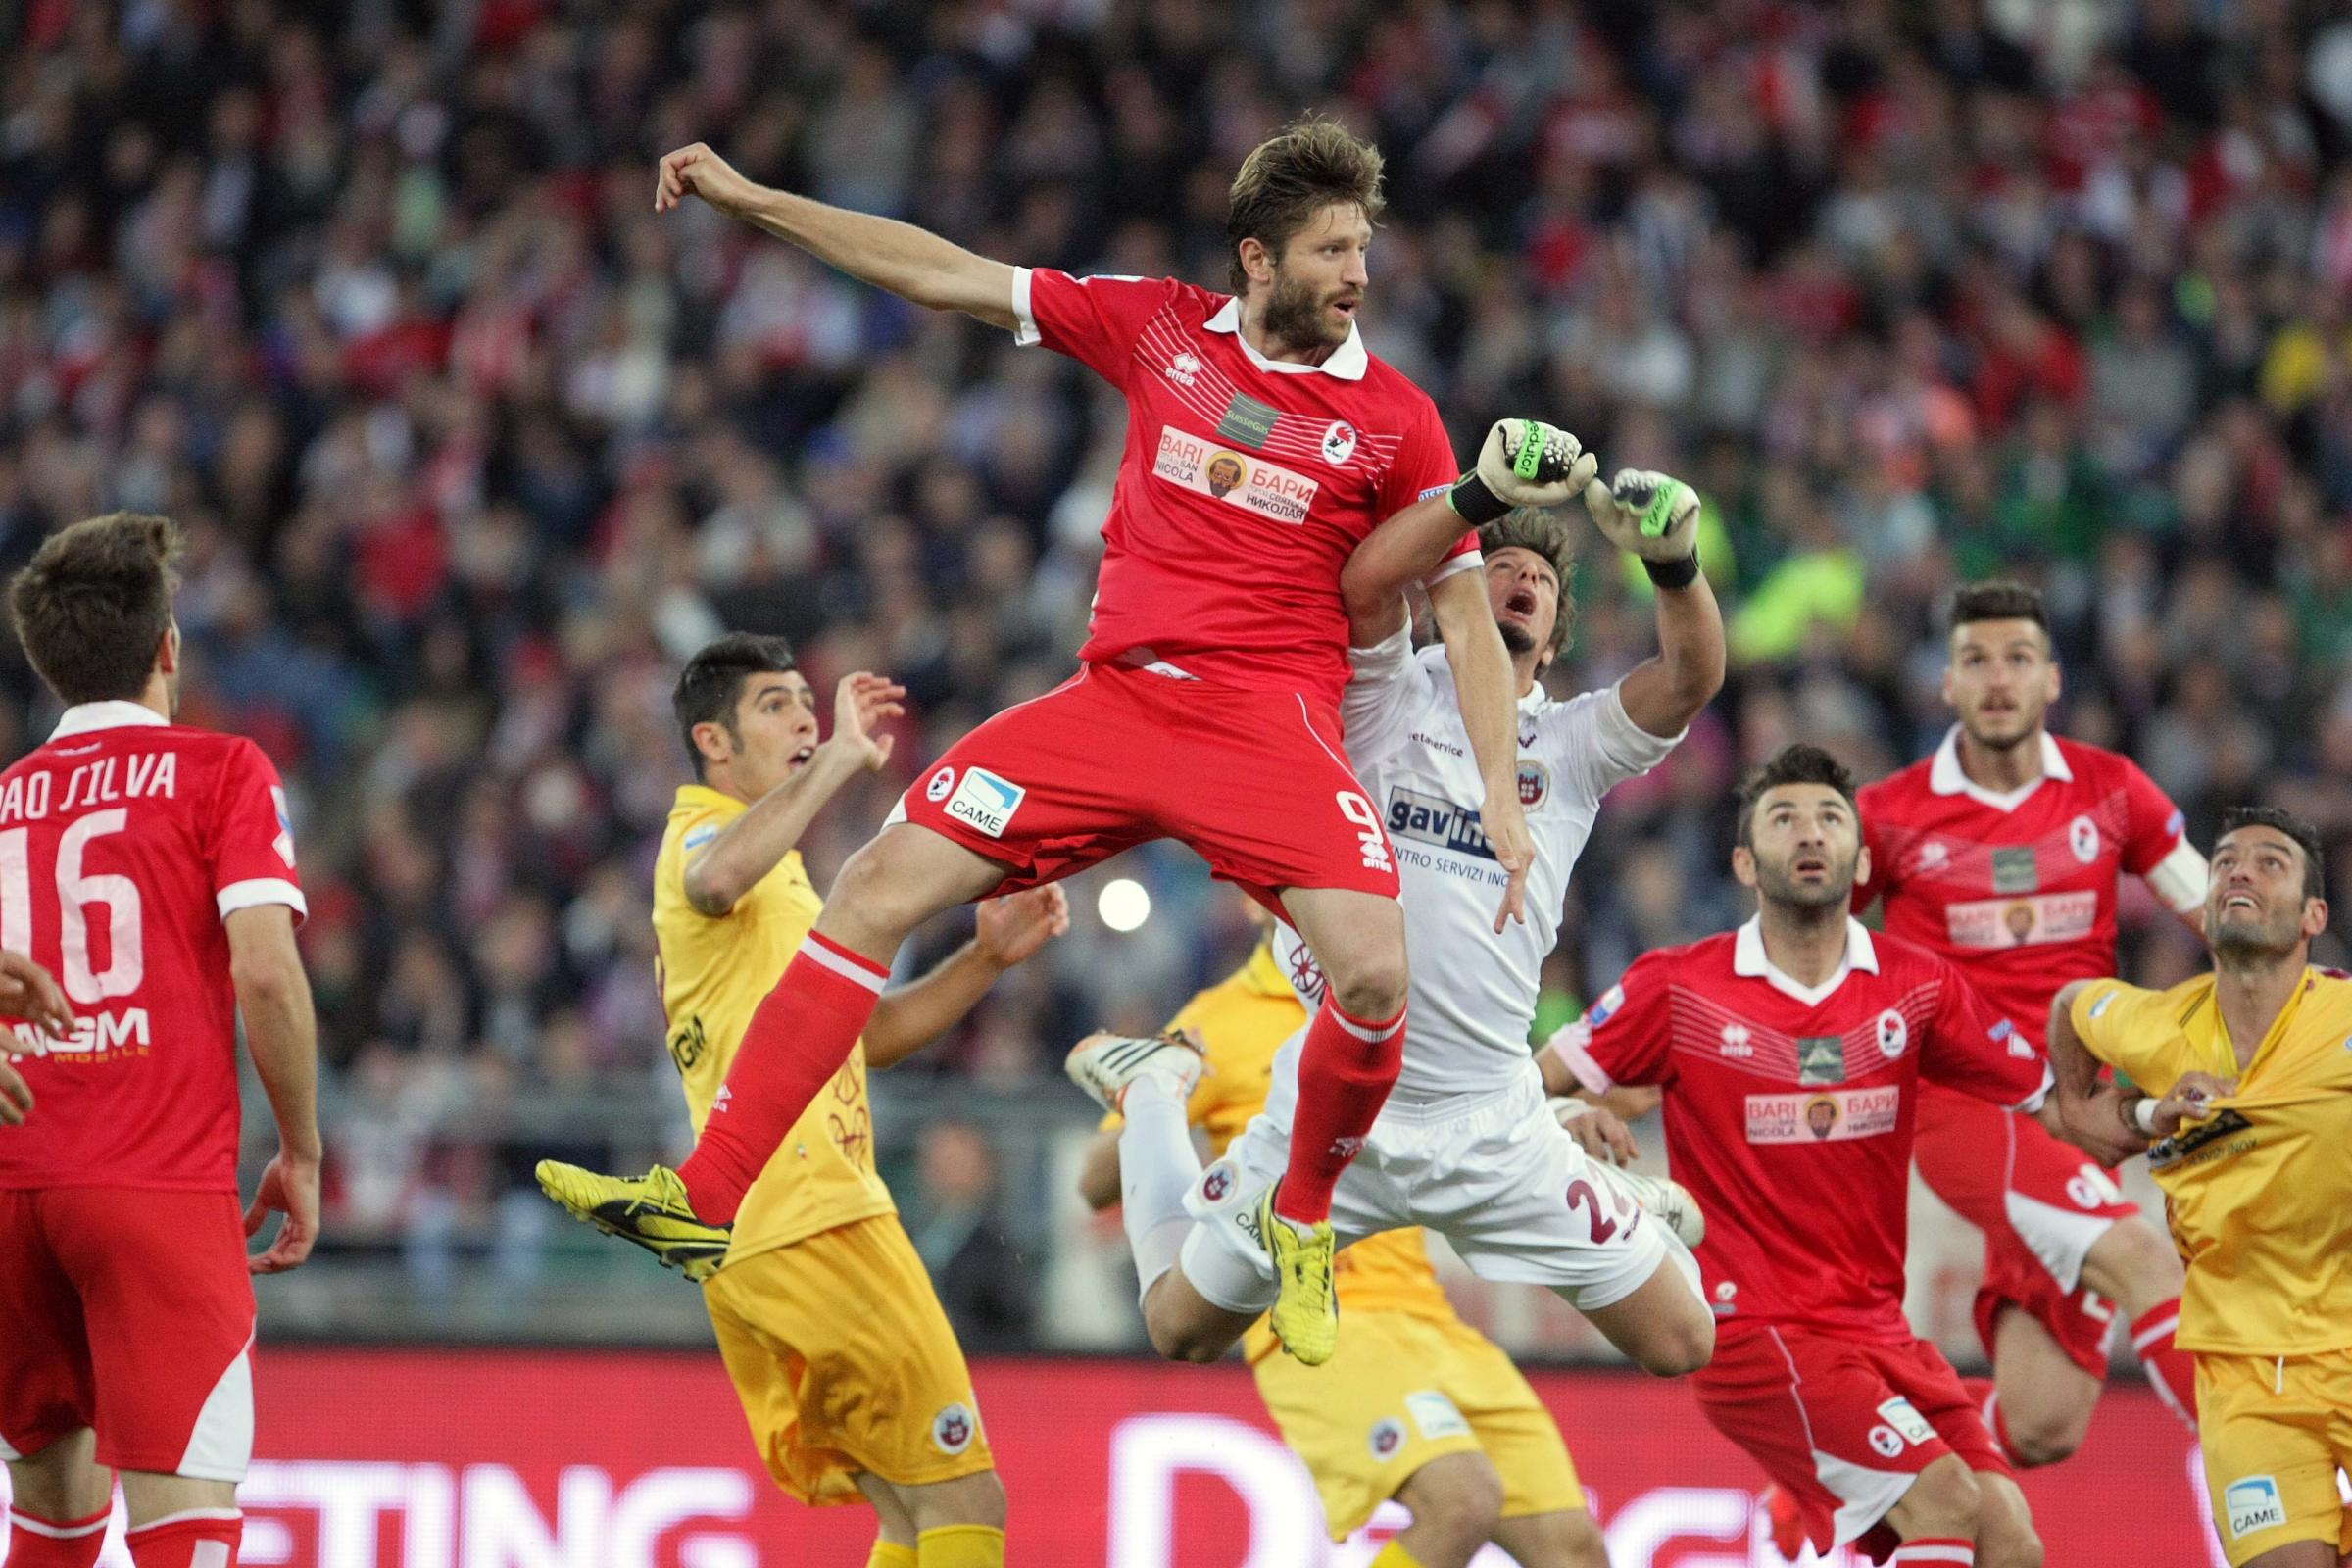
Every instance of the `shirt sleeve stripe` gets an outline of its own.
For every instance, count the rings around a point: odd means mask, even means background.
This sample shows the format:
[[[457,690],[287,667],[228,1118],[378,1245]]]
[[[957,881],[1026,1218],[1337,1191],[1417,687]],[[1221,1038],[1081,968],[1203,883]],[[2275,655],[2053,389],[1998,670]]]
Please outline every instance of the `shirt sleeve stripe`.
[[[1013,334],[1016,345],[1025,346],[1040,343],[1042,336],[1034,316],[1032,300],[1033,270],[1026,268],[1014,268],[1013,273],[1011,306],[1015,320]]]
[[[1462,571],[1483,567],[1483,554],[1474,547],[1464,552],[1447,559],[1424,579],[1425,586],[1432,586]]]
[[[232,883],[217,893],[217,906],[221,919],[240,909],[270,905],[282,905],[292,908],[298,919],[307,918],[307,902],[300,888],[289,880],[278,878],[255,878]]]

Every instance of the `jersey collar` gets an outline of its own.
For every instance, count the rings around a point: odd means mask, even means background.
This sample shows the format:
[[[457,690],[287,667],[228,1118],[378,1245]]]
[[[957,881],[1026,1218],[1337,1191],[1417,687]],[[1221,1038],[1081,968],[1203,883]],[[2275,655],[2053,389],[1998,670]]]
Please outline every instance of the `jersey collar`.
[[[1348,337],[1319,365],[1272,361],[1261,354],[1240,330],[1239,298],[1231,298],[1202,323],[1206,330],[1234,336],[1252,365],[1260,370],[1278,373],[1325,373],[1345,381],[1362,380],[1368,367],[1368,356],[1355,323],[1351,321]]]
[[[748,808],[746,803],[732,796],[704,784],[686,784],[678,787],[673,802],[673,812],[683,809],[717,810],[732,814]]]
[[[1952,725],[1932,760],[1930,789],[1937,796],[1964,795],[1982,805],[2005,812],[2016,809],[2048,778],[2070,783],[2075,776],[2056,741],[2045,729],[2041,736],[2042,776],[2011,792],[1998,793],[1982,788],[1967,777],[1960,763],[1957,749],[1960,726]]]
[[[1753,916],[1737,930],[1733,961],[1736,976],[1760,979],[1807,1006],[1817,1005],[1838,990],[1850,973],[1857,969],[1876,974],[1880,968],[1871,932],[1860,921],[1848,916],[1846,954],[1838,967],[1820,987],[1806,987],[1773,964],[1765,952],[1759,916]]]
[[[127,700],[108,700],[72,706],[64,711],[50,738],[54,741],[108,728],[141,726],[167,726],[172,721],[143,704]]]

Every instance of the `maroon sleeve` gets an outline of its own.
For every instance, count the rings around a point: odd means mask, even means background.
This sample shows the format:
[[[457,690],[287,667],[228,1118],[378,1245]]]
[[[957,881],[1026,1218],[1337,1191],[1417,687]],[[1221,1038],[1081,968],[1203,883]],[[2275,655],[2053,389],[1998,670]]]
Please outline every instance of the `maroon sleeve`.
[[[1015,290],[1016,341],[1037,343],[1084,363],[1114,385],[1124,388],[1138,342],[1152,317],[1176,297],[1181,285],[1170,279],[1106,276],[1080,278],[1050,269],[1016,270]]]
[[[1555,1049],[1586,1088],[1597,1092],[1616,1084],[1662,1085],[1672,1082],[1671,1004],[1667,968],[1658,953],[1639,958],[1620,981],[1595,1001],[1582,1018],[1555,1037]]]
[[[2165,858],[2183,838],[2184,815],[2155,782],[2131,759],[2120,759],[2127,806],[2127,832],[2122,854],[2123,870],[2133,875],[2144,875]]]
[[[2037,1102],[2049,1080],[2046,1060],[2040,1049],[2008,1018],[1993,1008],[1955,966],[1937,956],[1932,959],[1941,984],[1920,1062],[1923,1075],[1934,1082],[2008,1108],[2025,1108]]]
[[[251,740],[237,739],[227,748],[217,781],[210,834],[211,872],[220,913],[223,917],[239,908],[276,903],[291,907],[299,919],[308,909],[299,884],[287,799],[275,769],[265,754]]]

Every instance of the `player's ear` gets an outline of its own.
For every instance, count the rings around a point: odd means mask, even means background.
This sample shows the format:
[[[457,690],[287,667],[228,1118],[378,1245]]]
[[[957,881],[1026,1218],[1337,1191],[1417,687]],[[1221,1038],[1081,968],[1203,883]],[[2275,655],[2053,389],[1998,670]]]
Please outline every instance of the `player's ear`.
[[[1238,255],[1245,273],[1254,282],[1266,282],[1271,280],[1274,273],[1276,259],[1272,251],[1260,240],[1253,236],[1246,236],[1238,244]]]
[[[181,643],[180,633],[175,620],[169,623],[159,646],[155,667],[167,675],[174,674],[178,671]]]
[[[2329,917],[2329,906],[2324,898],[2307,898],[2304,902],[2300,929],[2303,938],[2307,942],[2315,939],[2327,930]]]
[[[1942,674],[1940,684],[1941,701],[1948,707],[1956,707],[1953,689],[1953,663],[1948,660]]]
[[[2053,653],[2047,662],[2045,684],[2045,702],[2054,704],[2060,697],[2063,683],[2061,666]]]
[[[1745,888],[1752,890],[1757,886],[1754,857],[1746,846],[1736,846],[1733,852],[1731,864],[1736,879]]]
[[[1855,886],[1867,885],[1871,879],[1872,860],[1866,841],[1859,848],[1855,864],[1854,881]]]
[[[694,725],[691,732],[695,747],[706,762],[724,762],[732,757],[732,738],[726,726],[716,721],[704,721]]]

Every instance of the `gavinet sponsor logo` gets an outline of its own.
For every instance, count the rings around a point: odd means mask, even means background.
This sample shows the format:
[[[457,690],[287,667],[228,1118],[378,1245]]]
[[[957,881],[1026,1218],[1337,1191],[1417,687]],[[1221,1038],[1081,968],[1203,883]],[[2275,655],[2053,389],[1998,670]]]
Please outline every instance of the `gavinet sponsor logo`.
[[[1838,1141],[1883,1135],[1895,1129],[1900,1105],[1899,1084],[1866,1088],[1824,1090],[1808,1093],[1746,1096],[1745,1104],[1747,1141],[1756,1145]]]
[[[1303,525],[1318,488],[1317,482],[1258,458],[1163,426],[1152,472],[1171,483],[1287,524]]]

